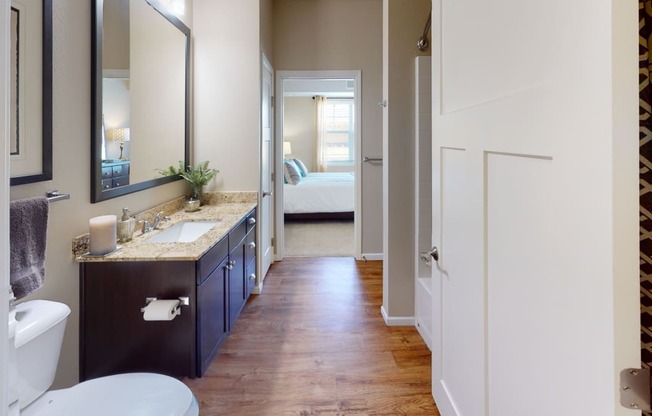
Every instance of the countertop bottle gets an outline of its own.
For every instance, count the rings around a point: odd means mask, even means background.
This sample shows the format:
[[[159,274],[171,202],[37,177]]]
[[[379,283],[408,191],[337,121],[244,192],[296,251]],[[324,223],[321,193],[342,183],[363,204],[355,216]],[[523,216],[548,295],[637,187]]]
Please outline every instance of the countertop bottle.
[[[130,241],[135,230],[136,222],[135,218],[129,216],[129,211],[127,207],[122,209],[122,216],[121,220],[117,222],[117,236],[119,242],[123,242]]]

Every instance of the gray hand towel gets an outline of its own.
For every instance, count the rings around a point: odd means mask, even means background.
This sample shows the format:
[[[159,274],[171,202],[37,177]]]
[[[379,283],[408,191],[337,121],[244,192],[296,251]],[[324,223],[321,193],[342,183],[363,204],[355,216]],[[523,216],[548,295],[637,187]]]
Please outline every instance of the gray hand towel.
[[[45,269],[45,255],[48,215],[49,204],[46,197],[36,197],[10,202],[10,282],[15,298],[20,299],[41,287],[44,283]]]

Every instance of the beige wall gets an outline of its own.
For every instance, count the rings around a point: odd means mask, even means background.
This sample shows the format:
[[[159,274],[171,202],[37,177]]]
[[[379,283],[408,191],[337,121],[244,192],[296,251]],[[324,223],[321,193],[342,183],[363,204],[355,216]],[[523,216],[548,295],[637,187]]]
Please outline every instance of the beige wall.
[[[387,228],[383,243],[385,248],[384,281],[384,296],[383,307],[389,317],[412,317],[414,313],[414,241],[415,229],[414,224],[415,174],[414,170],[415,154],[415,57],[420,54],[416,47],[416,42],[422,33],[431,5],[431,0],[384,0],[384,56],[383,60],[384,96],[389,105],[384,109],[383,146],[385,154],[383,178],[384,204],[384,222]]]
[[[103,78],[103,97],[102,106],[104,126],[108,137],[110,129],[130,127],[131,121],[129,79],[121,78]],[[106,159],[118,159],[120,155],[119,141],[107,138],[105,143],[106,149]],[[130,146],[130,142],[126,142],[123,151],[123,156],[127,159],[131,159]]]
[[[103,27],[104,34],[103,47],[103,67],[109,69],[129,69],[130,48],[129,45],[130,32],[129,27],[130,25],[129,0],[104,1],[103,12],[103,19],[105,23]]]
[[[130,3],[131,12],[130,17],[130,104],[131,110],[130,137],[130,154],[134,161],[130,167],[130,180],[135,183],[153,179],[159,176],[158,169],[163,169],[169,166],[178,166],[178,162],[184,159],[185,111],[185,83],[186,67],[185,56],[187,37],[144,1],[135,1]]]
[[[88,219],[94,216],[106,214],[119,214],[122,207],[127,206],[134,212],[142,211],[183,194],[185,187],[182,181],[95,204],[90,204],[90,139],[90,2],[55,1],[53,7],[53,85],[53,180],[40,183],[11,187],[11,199],[44,195],[47,190],[57,189],[72,195],[70,200],[53,203],[50,208],[47,242],[45,286],[26,299],[48,299],[66,303],[71,307],[72,313],[68,321],[57,377],[55,381],[55,388],[70,386],[78,381],[79,288],[78,279],[78,265],[70,260],[71,239],[88,231]]]
[[[274,57],[276,70],[362,70],[361,88],[362,112],[361,122],[362,136],[361,156],[382,157],[382,112],[378,105],[382,92],[382,0],[332,0],[326,1],[274,0]],[[362,164],[362,253],[382,253],[382,230],[382,169],[381,165]]]
[[[301,159],[306,165],[310,171],[316,171],[315,160],[315,107],[314,100],[310,97],[284,97],[284,104],[283,141],[290,141],[292,148],[292,153],[288,157]]]
[[[211,160],[211,166],[221,170],[213,186],[226,191],[257,191],[259,180],[259,160],[261,68],[261,53],[259,23],[260,15],[260,0],[194,0],[194,82],[196,86],[194,93],[194,106],[195,150],[198,160]]]
[[[274,0],[260,0],[260,33],[261,49],[269,61],[269,62],[274,69],[274,54],[273,24]]]

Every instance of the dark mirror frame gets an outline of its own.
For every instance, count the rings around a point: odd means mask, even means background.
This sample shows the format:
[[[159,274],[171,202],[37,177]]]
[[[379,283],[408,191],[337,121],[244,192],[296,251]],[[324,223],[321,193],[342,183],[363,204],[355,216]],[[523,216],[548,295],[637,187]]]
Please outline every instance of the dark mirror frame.
[[[91,134],[92,139],[91,146],[90,170],[91,174],[91,203],[96,203],[128,194],[176,181],[181,179],[180,175],[166,176],[106,190],[102,189],[102,159],[101,155],[102,139],[102,89],[103,73],[102,69],[103,41],[103,8],[104,0],[93,0],[91,8]],[[190,29],[178,18],[169,12],[156,0],[144,0],[181,32],[186,36],[185,73],[185,118],[184,141],[185,145],[184,156],[184,166],[190,166],[190,111],[189,107],[190,87]]]
[[[42,172],[38,174],[15,177],[10,177],[10,185],[12,186],[44,181],[52,179],[52,102],[52,0],[43,0],[42,31],[42,103],[41,107],[42,117]]]

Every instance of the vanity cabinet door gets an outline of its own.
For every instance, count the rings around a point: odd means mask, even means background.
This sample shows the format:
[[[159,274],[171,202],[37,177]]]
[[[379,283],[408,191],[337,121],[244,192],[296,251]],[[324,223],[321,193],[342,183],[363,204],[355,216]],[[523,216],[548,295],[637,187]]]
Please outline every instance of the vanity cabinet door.
[[[245,303],[245,293],[244,274],[245,270],[244,259],[244,248],[245,250],[244,239],[231,252],[229,257],[231,268],[229,271],[229,331],[233,328],[238,317]]]
[[[80,381],[126,372],[155,372],[177,377],[195,377],[196,352],[195,345],[195,317],[196,305],[195,262],[90,262],[81,264],[80,289]],[[181,306],[180,314],[170,321],[144,321],[142,309],[146,304],[146,297],[155,297],[159,299],[176,299],[180,297],[190,297],[190,306]]]
[[[198,346],[198,376],[202,376],[210,363],[217,353],[219,345],[223,342],[227,335],[226,302],[225,294],[228,258],[225,258],[217,267],[202,283],[197,289],[197,324]]]
[[[256,229],[254,226],[247,234],[245,241],[246,246],[244,252],[245,258],[245,262],[248,266],[250,262],[256,258]]]
[[[255,286],[256,278],[256,263],[254,258],[249,264],[246,269],[245,274],[245,289],[246,291],[245,296],[247,300]]]
[[[252,291],[256,281],[256,247],[255,243],[256,239],[256,226],[250,229],[245,239],[245,249],[244,247],[246,269],[245,272],[245,300],[248,298]]]

